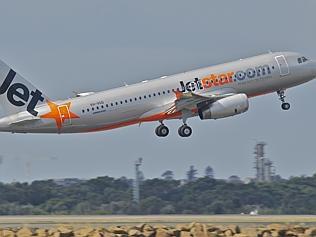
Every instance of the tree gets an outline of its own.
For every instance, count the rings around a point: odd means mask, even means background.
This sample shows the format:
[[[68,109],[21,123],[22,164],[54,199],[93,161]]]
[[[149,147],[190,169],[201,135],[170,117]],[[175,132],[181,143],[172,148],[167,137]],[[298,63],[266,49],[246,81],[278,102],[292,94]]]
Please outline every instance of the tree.
[[[207,166],[205,169],[205,177],[207,177],[213,179],[214,179],[214,171],[212,167],[211,166]]]
[[[160,214],[175,214],[176,212],[176,211],[173,205],[169,204],[165,206],[160,210]]]
[[[232,183],[241,184],[242,182],[239,176],[233,175],[228,178],[228,182]]]
[[[306,176],[294,177],[288,180],[282,179],[278,182],[262,183],[242,183],[238,176],[230,176],[229,181],[205,177],[196,179],[197,172],[192,165],[187,173],[189,182],[183,183],[179,180],[147,179],[141,183],[142,196],[139,206],[132,202],[132,179],[117,179],[109,177],[102,177],[74,183],[65,186],[56,184],[54,180],[38,181],[31,183],[14,183],[8,184],[0,183],[0,215],[63,214],[181,214],[207,214],[248,213],[258,208],[260,214],[316,214],[316,175],[310,177]]]
[[[186,174],[187,176],[187,181],[191,182],[197,179],[196,175],[197,175],[198,172],[197,171],[194,167],[195,166],[191,165],[189,170],[188,170]]]
[[[164,180],[168,180],[169,181],[174,179],[174,176],[173,171],[169,170],[165,171],[161,176]]]
[[[139,205],[141,210],[143,214],[149,215],[154,214],[160,214],[160,209],[165,206],[165,202],[161,199],[155,196],[151,196],[141,200]]]

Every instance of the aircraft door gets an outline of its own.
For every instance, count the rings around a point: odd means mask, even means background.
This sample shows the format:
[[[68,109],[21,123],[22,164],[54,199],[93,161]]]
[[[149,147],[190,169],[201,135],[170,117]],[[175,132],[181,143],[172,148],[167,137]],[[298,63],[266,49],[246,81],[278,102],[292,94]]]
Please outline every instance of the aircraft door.
[[[71,118],[69,109],[67,105],[60,105],[59,107],[58,105],[58,110],[61,122],[63,126],[71,125]]]
[[[289,66],[284,55],[278,55],[280,56],[276,56],[275,59],[277,63],[279,68],[281,78],[283,76],[284,76],[288,75],[290,72],[289,70]]]

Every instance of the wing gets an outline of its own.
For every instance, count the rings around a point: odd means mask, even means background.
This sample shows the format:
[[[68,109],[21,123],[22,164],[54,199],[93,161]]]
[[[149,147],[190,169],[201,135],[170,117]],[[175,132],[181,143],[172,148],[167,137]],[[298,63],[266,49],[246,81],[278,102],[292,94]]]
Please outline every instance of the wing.
[[[175,92],[176,96],[175,101],[169,103],[156,108],[149,111],[143,114],[140,118],[143,121],[148,121],[159,120],[158,117],[161,120],[175,117],[173,116],[182,112],[191,111],[197,108],[200,103],[207,102],[212,103],[220,99],[236,94],[233,89],[225,88],[227,89],[223,89],[210,92],[200,93],[195,93],[191,92],[185,93],[179,92]]]
[[[190,92],[184,93],[180,92],[176,92],[176,95],[177,99],[172,104],[166,112],[168,114],[176,113],[177,112],[187,110],[192,110],[196,108],[198,104],[205,102],[213,103],[218,100],[236,94],[234,90],[230,89],[226,89],[224,90],[219,90],[210,92],[198,93]]]

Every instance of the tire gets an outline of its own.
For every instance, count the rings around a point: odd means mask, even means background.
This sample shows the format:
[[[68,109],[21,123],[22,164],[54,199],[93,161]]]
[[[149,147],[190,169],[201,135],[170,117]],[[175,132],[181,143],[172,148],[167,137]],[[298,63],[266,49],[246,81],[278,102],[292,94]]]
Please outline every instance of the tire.
[[[192,128],[188,126],[185,126],[182,130],[182,131],[185,136],[186,137],[187,137],[191,136],[192,132]]]
[[[168,127],[167,127],[163,125],[159,125],[155,130],[156,135],[160,137],[166,137],[169,133],[169,131]]]
[[[281,108],[284,110],[289,110],[290,108],[290,104],[288,103],[282,103]]]
[[[155,133],[156,135],[160,137],[160,129],[161,125],[157,127],[156,126]]]
[[[160,129],[160,135],[161,137],[165,137],[169,134],[169,130],[168,127],[167,127],[163,125]]]
[[[186,125],[181,125],[183,126],[179,127],[178,132],[179,136],[183,137],[187,137],[191,136],[192,132],[192,131],[191,127],[190,127]]]

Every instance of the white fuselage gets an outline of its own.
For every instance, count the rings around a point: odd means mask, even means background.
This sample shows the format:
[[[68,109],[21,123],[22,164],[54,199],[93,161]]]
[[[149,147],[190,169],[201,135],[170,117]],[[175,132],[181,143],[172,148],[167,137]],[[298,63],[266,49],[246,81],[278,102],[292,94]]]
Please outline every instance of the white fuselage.
[[[313,79],[316,75],[316,67],[314,62],[310,60],[303,63],[297,63],[301,55],[297,53],[287,52],[270,53],[219,65],[199,69],[174,75],[100,92],[61,101],[53,101],[58,107],[60,123],[58,128],[56,115],[41,116],[49,113],[52,109],[46,102],[36,107],[39,119],[31,122],[14,123],[20,119],[30,115],[26,111],[0,119],[0,130],[21,133],[71,133],[100,131],[150,121],[162,121],[168,119],[182,118],[181,112],[168,115],[161,113],[161,109],[177,100],[176,91],[183,93],[193,92],[197,94],[202,93],[212,93],[216,94],[227,93],[243,93],[250,97],[286,89],[306,82]],[[193,107],[192,116],[198,115]],[[69,106],[62,106],[68,103]]]

